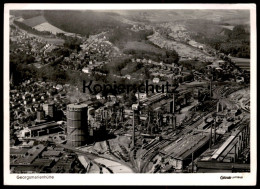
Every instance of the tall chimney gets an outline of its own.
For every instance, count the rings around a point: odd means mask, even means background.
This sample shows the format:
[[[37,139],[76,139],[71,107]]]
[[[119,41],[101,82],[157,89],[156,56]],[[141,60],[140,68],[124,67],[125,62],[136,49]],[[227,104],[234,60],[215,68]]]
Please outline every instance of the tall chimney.
[[[210,80],[210,97],[212,97],[212,77]]]
[[[133,110],[133,128],[132,141],[132,146],[135,147],[135,120],[134,122],[135,118],[135,110]]]
[[[173,100],[172,109],[172,113],[175,113],[175,94],[173,92]]]
[[[211,123],[210,134],[209,147],[211,150],[212,142],[212,125]]]
[[[138,92],[138,106],[140,103],[140,98],[139,89]]]
[[[184,96],[184,105],[188,104],[187,103],[187,98],[185,94]]]
[[[172,122],[173,128],[175,131],[176,127],[176,116],[174,114],[172,117]]]
[[[217,143],[216,142],[216,121],[215,119],[213,123],[214,125],[214,140],[213,144]]]

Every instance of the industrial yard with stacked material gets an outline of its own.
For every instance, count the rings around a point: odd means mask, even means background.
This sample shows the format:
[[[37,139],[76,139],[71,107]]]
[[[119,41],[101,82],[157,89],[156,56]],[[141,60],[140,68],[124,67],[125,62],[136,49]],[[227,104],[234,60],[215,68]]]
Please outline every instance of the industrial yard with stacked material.
[[[84,40],[80,50],[74,50],[59,63],[59,71],[66,71],[75,73],[72,77],[81,76],[85,74],[91,79],[103,77],[103,81],[109,81],[113,78],[126,81],[142,81],[143,75],[138,72],[130,73],[127,66],[121,71],[120,75],[104,73],[99,70],[114,62],[115,58],[127,56],[130,61],[126,65],[137,65],[145,70],[150,85],[156,86],[156,90],[168,81],[173,87],[171,93],[163,92],[164,88],[155,93],[149,91],[145,93],[138,91],[127,94],[83,94],[78,86],[69,83],[55,82],[45,79],[26,78],[18,85],[13,84],[13,74],[10,74],[10,167],[11,173],[134,173],[187,173],[230,172],[250,172],[250,59],[237,58],[221,53],[217,50],[210,54],[204,44],[195,45],[181,40],[189,36],[184,26],[178,25],[177,31],[172,24],[171,38],[165,39],[157,27],[168,27],[167,23],[154,27],[151,23],[148,27],[154,29],[154,34],[149,37],[149,45],[153,42],[161,50],[165,50],[165,45],[171,50],[178,46],[180,56],[177,62],[172,63],[144,58],[137,58],[132,55],[126,55],[108,41],[104,32],[89,37],[78,35],[74,37]],[[43,68],[47,67],[49,63],[47,58],[53,56],[56,61],[54,51],[50,50],[49,54],[41,54],[42,49],[51,45],[19,28],[17,24],[11,24],[10,40],[20,48],[10,48],[11,53],[21,52],[39,59],[37,65]],[[135,33],[146,28],[133,25],[130,30]],[[60,38],[56,33],[51,35],[55,40]],[[22,18],[14,16],[9,19],[14,21]],[[35,47],[35,53],[31,53],[31,46]],[[47,63],[40,63],[40,59],[46,59]],[[171,39],[177,36],[184,36],[176,40]],[[54,46],[60,50],[64,47]],[[78,69],[84,64],[83,69]],[[45,29],[43,24],[41,30]]]

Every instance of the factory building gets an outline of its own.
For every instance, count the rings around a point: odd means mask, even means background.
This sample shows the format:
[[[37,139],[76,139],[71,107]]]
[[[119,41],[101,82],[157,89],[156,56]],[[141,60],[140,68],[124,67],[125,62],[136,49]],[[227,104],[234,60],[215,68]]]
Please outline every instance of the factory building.
[[[237,172],[241,171],[250,172],[250,149],[249,145],[250,141],[250,128],[248,123],[242,122],[236,130],[234,130],[231,134],[220,146],[215,146],[218,148],[213,148],[212,150],[205,153],[201,156],[197,162],[197,166],[198,170],[197,172],[201,173],[216,172]]]
[[[69,104],[67,107],[67,144],[70,146],[77,147],[86,144],[88,137],[88,105],[86,104]]]
[[[49,122],[47,123],[38,125],[34,127],[31,127],[29,128],[30,132],[30,137],[39,136],[48,134],[53,133],[57,131],[60,131],[61,130],[60,125],[55,122]]]
[[[51,122],[47,122],[35,125],[32,126],[24,129],[20,132],[22,138],[31,137],[38,137],[44,135],[49,134],[60,131],[62,130],[60,126],[61,125],[53,121]]]

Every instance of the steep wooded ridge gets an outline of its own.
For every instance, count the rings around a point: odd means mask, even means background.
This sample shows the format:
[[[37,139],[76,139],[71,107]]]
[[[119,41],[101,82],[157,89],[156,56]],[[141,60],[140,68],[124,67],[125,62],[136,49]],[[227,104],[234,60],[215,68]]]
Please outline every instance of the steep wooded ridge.
[[[87,36],[95,34],[115,28],[121,26],[125,25],[113,18],[115,15],[115,13],[108,13],[89,11],[84,11],[62,10],[45,10],[44,12],[44,16],[49,23],[67,32],[75,33]]]

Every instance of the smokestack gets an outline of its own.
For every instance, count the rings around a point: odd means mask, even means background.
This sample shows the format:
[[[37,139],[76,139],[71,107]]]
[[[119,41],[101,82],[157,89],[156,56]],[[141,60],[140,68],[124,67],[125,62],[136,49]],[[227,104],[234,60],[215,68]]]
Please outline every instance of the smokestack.
[[[175,94],[173,92],[173,100],[172,109],[172,113],[175,113]]]
[[[167,115],[166,117],[166,121],[168,124],[168,121],[171,126],[173,123],[173,121],[172,116]]]
[[[211,150],[212,142],[212,125],[211,123],[210,134],[209,147]]]
[[[198,102],[200,102],[200,97],[199,99],[200,95],[200,90],[198,88]]]
[[[149,130],[150,122],[150,118],[151,120],[150,116],[150,112],[148,112],[148,118],[147,131],[149,134],[148,128]]]
[[[176,116],[174,116],[176,115],[172,116],[172,122],[173,128],[175,131],[176,127]]]
[[[214,140],[213,144],[217,143],[216,142],[216,120],[214,120]]]
[[[133,129],[132,142],[133,147],[135,147],[135,120],[134,122],[135,118],[135,112],[133,109]]]
[[[140,103],[140,98],[139,89],[138,92],[138,106]]]
[[[210,97],[212,97],[212,77],[210,80]]]
[[[184,99],[184,105],[187,105],[187,98],[185,94]]]

